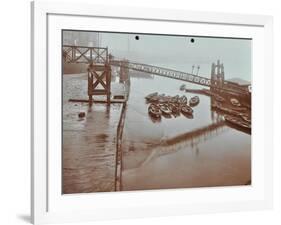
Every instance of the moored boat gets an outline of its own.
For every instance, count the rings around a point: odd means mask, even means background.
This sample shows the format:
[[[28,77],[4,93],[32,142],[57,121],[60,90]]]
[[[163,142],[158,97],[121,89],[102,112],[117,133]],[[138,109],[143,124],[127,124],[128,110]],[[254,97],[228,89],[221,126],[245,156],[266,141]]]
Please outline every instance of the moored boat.
[[[153,117],[157,118],[161,118],[161,114],[162,114],[159,106],[155,104],[150,104],[150,106],[148,108],[148,113]]]
[[[179,97],[179,95],[175,95],[177,96],[173,96],[170,100],[170,102],[175,104],[178,103]]]
[[[221,103],[214,101],[211,103],[211,108],[214,109],[220,109],[221,105]]]
[[[185,84],[184,84],[180,86],[180,90],[182,91],[185,90],[186,86]]]
[[[225,114],[229,114],[233,116],[241,116],[242,114],[243,113],[234,110],[230,108],[222,106],[222,104],[218,102],[215,102],[211,104],[212,109],[213,109],[217,111],[221,112]]]
[[[177,104],[170,103],[168,106],[172,112],[172,114],[176,117],[180,115],[180,110],[181,112],[179,105]]]
[[[194,106],[198,105],[200,100],[198,96],[196,96],[192,97],[189,101],[189,105],[193,107]]]
[[[186,118],[191,119],[195,118],[194,117],[193,114],[183,114]]]
[[[182,96],[178,99],[178,103],[181,104],[186,104],[187,102],[187,97],[183,95],[184,96]]]
[[[159,106],[161,111],[163,115],[171,115],[172,113],[172,109],[167,105],[169,104],[160,104]]]
[[[238,99],[234,98],[231,98],[230,101],[232,105],[237,106],[241,106],[240,101],[239,103]]]
[[[231,109],[237,111],[244,112],[248,110],[246,107],[231,107]]]
[[[246,122],[251,123],[251,118],[247,115],[243,115],[242,113],[241,118]]]
[[[224,98],[218,95],[217,96],[216,94],[215,99],[220,102],[224,102],[226,100]]]
[[[251,133],[251,124],[242,120],[237,117],[235,117],[227,115],[227,116],[224,117],[225,121],[234,128],[243,129],[243,131],[245,130],[247,132]]]
[[[159,96],[157,95],[150,97],[151,98],[148,100],[146,101],[150,102],[155,103],[159,101]]]
[[[153,97],[158,95],[158,92],[153,92],[155,93],[152,93],[146,96],[145,99],[148,100],[149,100]]]
[[[187,105],[183,105],[181,108],[181,110],[182,114],[187,115],[191,115],[193,113],[193,109],[189,106]]]
[[[158,95],[158,101],[160,104],[167,103],[170,97],[171,96],[167,96],[164,94],[160,94],[162,95]]]

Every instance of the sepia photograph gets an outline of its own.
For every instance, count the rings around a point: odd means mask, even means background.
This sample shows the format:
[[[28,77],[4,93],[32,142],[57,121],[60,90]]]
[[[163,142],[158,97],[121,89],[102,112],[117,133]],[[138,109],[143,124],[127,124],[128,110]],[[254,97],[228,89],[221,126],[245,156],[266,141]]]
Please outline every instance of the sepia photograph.
[[[203,188],[251,185],[251,88],[252,66],[252,38],[242,38],[182,35],[109,32],[105,31],[62,30],[61,52],[62,56],[62,168],[62,194],[170,189],[185,188]]]

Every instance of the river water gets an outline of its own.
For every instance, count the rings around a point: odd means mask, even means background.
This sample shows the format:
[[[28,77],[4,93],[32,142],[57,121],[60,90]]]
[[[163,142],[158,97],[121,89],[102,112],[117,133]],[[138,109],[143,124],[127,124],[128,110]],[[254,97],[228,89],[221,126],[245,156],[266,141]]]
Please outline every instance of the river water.
[[[201,187],[236,185],[242,185],[249,184],[251,180],[251,136],[245,133],[229,127],[220,122],[220,116],[210,110],[210,97],[199,95],[200,103],[194,109],[193,120],[182,115],[175,118],[162,118],[160,122],[153,121],[148,114],[148,105],[143,98],[148,94],[154,92],[163,93],[167,95],[184,95],[189,98],[195,95],[178,90],[182,81],[130,71],[131,79],[130,92],[127,107],[122,143],[123,149],[121,190],[125,191],[132,190],[140,190],[174,188]],[[68,102],[69,98],[86,98],[87,85],[86,74],[64,75],[63,82],[63,193],[73,193],[114,191],[115,173],[116,131],[120,116],[122,104],[112,104],[108,107],[104,104],[94,104],[90,109],[87,103],[78,103]],[[82,111],[86,112],[86,118],[79,119],[77,114]],[[200,88],[202,87],[186,83],[186,88]],[[175,142],[169,142],[180,135],[185,136]]]
[[[131,78],[130,96],[129,98],[126,116],[123,139],[123,152],[122,190],[142,190],[151,189],[174,188],[239,185],[244,185],[250,183],[251,179],[251,136],[248,134],[229,127],[220,122],[220,116],[211,111],[210,102],[210,97],[206,96],[200,95],[200,104],[194,108],[194,115],[193,119],[189,119],[182,115],[176,118],[166,118],[162,117],[161,122],[154,122],[147,113],[148,105],[143,97],[153,92],[163,93],[167,95],[185,95],[189,100],[194,94],[181,91],[178,89],[183,83],[180,81],[157,76],[149,76],[139,73],[140,79],[137,75]],[[165,144],[165,141],[176,137],[185,134],[185,137],[172,144]],[[200,86],[186,83],[186,88],[201,88]],[[221,124],[215,129],[210,129],[210,124]],[[196,132],[199,128],[201,132]]]

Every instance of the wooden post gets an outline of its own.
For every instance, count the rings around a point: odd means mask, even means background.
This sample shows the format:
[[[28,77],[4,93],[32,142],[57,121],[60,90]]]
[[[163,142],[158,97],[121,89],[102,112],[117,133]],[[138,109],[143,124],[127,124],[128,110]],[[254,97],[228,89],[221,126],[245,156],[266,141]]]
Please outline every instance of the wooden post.
[[[70,61],[75,62],[76,54],[76,48],[74,45],[72,48],[72,60]]]
[[[111,67],[108,63],[106,66],[106,77],[107,93],[107,104],[110,104],[111,94]]]
[[[89,101],[89,105],[92,106],[93,100],[92,96],[93,92],[93,75],[91,70],[92,64],[90,64],[88,68],[88,91]]]
[[[93,56],[92,58],[93,52],[92,48],[90,48],[90,63],[94,62],[93,61]]]

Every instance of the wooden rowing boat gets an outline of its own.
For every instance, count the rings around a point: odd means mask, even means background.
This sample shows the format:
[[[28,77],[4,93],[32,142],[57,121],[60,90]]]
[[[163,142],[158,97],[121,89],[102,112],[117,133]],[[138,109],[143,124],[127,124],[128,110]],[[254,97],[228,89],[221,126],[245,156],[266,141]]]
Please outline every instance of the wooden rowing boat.
[[[230,101],[232,105],[237,106],[241,106],[240,101],[239,103],[238,99],[234,98],[231,98]]]
[[[178,99],[178,103],[181,104],[186,104],[187,102],[187,97],[183,95],[184,96],[182,96]]]
[[[180,90],[182,91],[185,90],[186,86],[185,84],[184,84],[180,86]]]
[[[189,105],[192,107],[196,106],[197,105],[198,105],[200,100],[198,96],[195,96],[191,98],[189,102]]]
[[[246,122],[247,122],[251,124],[251,118],[247,115],[241,115],[241,118]]]
[[[174,103],[174,104],[178,103],[179,97],[179,95],[175,95],[177,96],[173,96],[170,100],[170,103]]]
[[[181,110],[182,114],[189,115],[191,115],[193,113],[193,109],[189,106],[187,105],[183,105],[181,108]]]
[[[215,99],[220,102],[225,102],[225,99],[222,97],[218,95],[217,96],[216,94]]]
[[[153,92],[155,93],[152,93],[146,96],[145,99],[149,101],[151,98],[158,95],[158,92]]]
[[[161,118],[162,111],[161,113],[160,107],[155,104],[150,104],[149,108],[148,106],[148,111],[149,115],[151,115],[153,117],[157,118]]]
[[[225,121],[234,128],[236,128],[240,130],[242,129],[242,131],[247,131],[245,132],[251,133],[251,124],[242,120],[237,117],[235,117],[227,115],[227,116],[224,117]]]
[[[180,110],[181,112],[179,105],[176,103],[169,103],[168,106],[171,111],[172,111],[172,115],[175,117],[179,116],[180,114]]]
[[[172,114],[172,109],[167,105],[169,104],[160,104],[159,106],[161,111],[163,115],[168,115]]]

